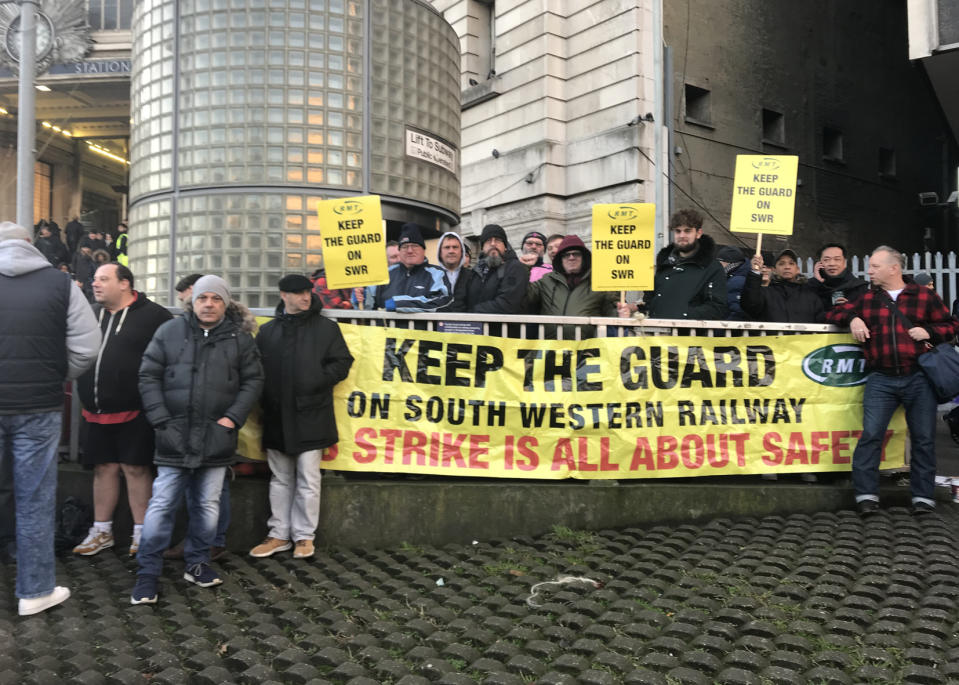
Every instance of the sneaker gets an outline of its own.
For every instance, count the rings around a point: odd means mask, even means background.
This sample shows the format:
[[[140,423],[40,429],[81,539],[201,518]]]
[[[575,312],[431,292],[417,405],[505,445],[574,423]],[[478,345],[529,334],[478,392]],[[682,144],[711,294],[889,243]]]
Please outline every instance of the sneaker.
[[[139,540],[132,539],[129,549],[129,557],[136,557],[139,547]]]
[[[911,511],[914,516],[927,516],[935,513],[935,509],[934,505],[921,501],[912,502],[912,507]]]
[[[180,560],[184,558],[184,541],[181,541],[163,552],[163,559],[168,560]]]
[[[226,546],[211,546],[210,551],[210,561],[215,561],[221,558],[227,551]]]
[[[314,541],[307,539],[296,541],[293,557],[299,559],[312,557],[315,552]]]
[[[114,538],[112,533],[104,532],[98,532],[96,528],[90,528],[88,535],[83,542],[73,548],[73,553],[86,556],[91,556],[114,546]]]
[[[145,575],[138,575],[134,588],[132,592],[130,601],[132,605],[145,604],[154,604],[157,602],[158,590],[158,580],[157,576],[144,574]]]
[[[183,577],[186,580],[202,587],[210,587],[223,583],[218,574],[206,563],[201,562],[188,567]]]
[[[859,514],[863,517],[872,516],[880,512],[880,506],[878,500],[868,499],[857,501],[856,508]]]
[[[20,616],[34,615],[62,603],[70,597],[70,591],[67,587],[56,586],[50,594],[36,598],[24,599],[19,600],[18,612]]]
[[[267,537],[261,544],[250,550],[249,555],[253,557],[260,558],[269,557],[276,553],[292,549],[292,543],[288,540],[283,540],[271,537]]]

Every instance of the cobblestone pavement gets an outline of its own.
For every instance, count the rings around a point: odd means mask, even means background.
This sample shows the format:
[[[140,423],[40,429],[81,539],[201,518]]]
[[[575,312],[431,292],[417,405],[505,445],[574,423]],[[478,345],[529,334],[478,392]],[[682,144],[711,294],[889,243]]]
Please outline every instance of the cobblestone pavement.
[[[215,589],[200,589],[181,580],[182,565],[167,564],[157,607],[128,605],[135,564],[111,550],[93,558],[60,558],[57,578],[72,587],[73,597],[62,606],[35,617],[17,618],[12,565],[0,569],[0,683],[353,683],[592,683],[959,683],[959,582],[956,508],[946,503],[935,516],[914,519],[905,508],[892,508],[865,522],[849,511],[586,533],[559,527],[546,536],[432,548],[401,545],[391,550],[325,552],[304,563],[287,556],[258,560],[234,554],[219,564],[226,583]],[[580,581],[531,587],[559,576],[585,577],[602,585]]]

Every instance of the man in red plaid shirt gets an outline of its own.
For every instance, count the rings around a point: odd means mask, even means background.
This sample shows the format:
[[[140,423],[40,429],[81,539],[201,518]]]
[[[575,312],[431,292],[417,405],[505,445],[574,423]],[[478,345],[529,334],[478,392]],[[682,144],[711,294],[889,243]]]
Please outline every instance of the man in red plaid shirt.
[[[902,404],[905,408],[911,446],[911,467],[910,478],[913,513],[917,515],[932,513],[934,508],[936,396],[918,362],[918,356],[927,350],[927,343],[932,345],[951,339],[959,329],[959,325],[934,291],[903,279],[905,256],[891,247],[881,246],[872,251],[868,271],[872,287],[857,300],[840,305],[827,312],[827,321],[838,326],[848,326],[853,337],[861,343],[870,374],[865,385],[863,412],[863,430],[853,456],[852,473],[857,509],[864,517],[879,511],[879,462],[885,432],[894,411]]]

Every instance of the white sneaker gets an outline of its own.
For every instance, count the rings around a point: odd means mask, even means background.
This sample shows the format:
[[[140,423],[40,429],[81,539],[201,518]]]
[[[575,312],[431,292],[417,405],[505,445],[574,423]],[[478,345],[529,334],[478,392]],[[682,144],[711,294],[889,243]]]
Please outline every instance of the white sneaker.
[[[58,585],[50,594],[36,598],[24,599],[19,599],[19,615],[24,616],[36,614],[55,606],[67,600],[71,594],[69,589]]]
[[[98,532],[96,528],[92,527],[84,541],[73,549],[73,553],[86,556],[92,556],[104,550],[114,546],[114,538],[111,532]]]

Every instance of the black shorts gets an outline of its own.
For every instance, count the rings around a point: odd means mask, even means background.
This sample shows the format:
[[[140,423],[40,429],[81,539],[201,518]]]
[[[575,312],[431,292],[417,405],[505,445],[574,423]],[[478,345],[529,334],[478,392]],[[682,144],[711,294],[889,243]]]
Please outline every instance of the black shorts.
[[[85,466],[92,466],[105,463],[117,463],[133,465],[152,465],[154,454],[154,432],[142,412],[136,418],[128,422],[116,424],[100,424],[83,421],[84,427],[83,452],[80,458],[80,463]]]

